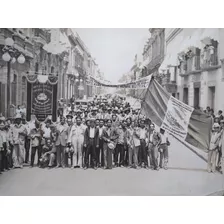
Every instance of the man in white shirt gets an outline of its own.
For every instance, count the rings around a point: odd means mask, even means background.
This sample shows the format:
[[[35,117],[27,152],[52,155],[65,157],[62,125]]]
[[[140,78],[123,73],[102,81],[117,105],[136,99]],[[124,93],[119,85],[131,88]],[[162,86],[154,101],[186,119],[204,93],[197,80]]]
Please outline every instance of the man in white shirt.
[[[74,168],[79,168],[83,166],[83,147],[84,139],[85,127],[83,126],[81,117],[76,117],[76,124],[73,125],[70,132],[68,139],[68,144],[71,144],[74,150],[73,157],[73,162]]]
[[[214,123],[212,132],[211,137],[208,153],[208,169],[207,167],[208,172],[213,172],[213,174],[216,170],[216,164],[218,152],[218,148],[220,144],[219,144],[221,140],[222,134],[220,131],[220,125],[218,123]]]
[[[155,170],[159,170],[158,157],[159,156],[158,152],[158,148],[161,141],[161,139],[160,135],[155,129],[155,125],[152,123],[150,126],[149,139],[148,148],[148,152],[150,163],[150,165],[151,169]]]
[[[140,127],[138,131],[138,133],[136,133],[140,140],[140,151],[139,149],[140,153],[139,158],[140,165],[144,168],[148,169],[148,165],[147,152],[147,148],[146,146],[148,142],[148,131],[145,126],[145,121],[146,120],[142,119],[140,121]]]
[[[160,158],[160,168],[164,168],[166,171],[168,168],[168,146],[170,145],[167,134],[166,134],[164,129],[160,128],[160,132],[161,142],[159,146]]]

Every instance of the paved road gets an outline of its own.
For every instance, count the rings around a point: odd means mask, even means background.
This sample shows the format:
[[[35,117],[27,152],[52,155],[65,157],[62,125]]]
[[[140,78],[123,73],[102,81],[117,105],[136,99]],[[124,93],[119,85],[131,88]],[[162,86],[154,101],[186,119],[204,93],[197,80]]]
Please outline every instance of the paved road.
[[[152,171],[150,170],[136,170],[132,169],[118,168],[111,170],[102,170],[100,169],[96,171],[91,169],[87,170],[53,169],[52,170],[35,168],[31,169],[27,167],[22,170],[12,170],[0,176],[0,195],[80,195],[110,195],[114,196],[118,195],[207,195],[223,189],[223,176],[220,174],[210,174],[206,172],[206,163],[200,158],[176,140],[172,138],[169,154],[170,158],[169,166],[169,170]]]

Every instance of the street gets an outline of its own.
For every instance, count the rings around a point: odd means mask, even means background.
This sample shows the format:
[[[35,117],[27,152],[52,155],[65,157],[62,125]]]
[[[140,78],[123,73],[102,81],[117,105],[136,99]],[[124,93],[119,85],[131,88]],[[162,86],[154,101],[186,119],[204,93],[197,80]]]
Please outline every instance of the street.
[[[116,168],[112,170],[105,170],[99,169],[96,171],[92,169],[85,170],[55,169],[50,170],[46,169],[35,168],[31,169],[26,166],[23,170],[17,169],[7,172],[0,176],[0,195],[11,196],[59,196],[61,195],[66,196],[93,196],[91,195],[100,196],[140,196],[193,195],[207,195],[223,189],[223,177],[220,173],[212,174],[207,173],[206,169],[207,163],[200,158],[172,137],[169,152],[170,161],[168,170],[155,171],[142,169],[138,170],[122,168]]]

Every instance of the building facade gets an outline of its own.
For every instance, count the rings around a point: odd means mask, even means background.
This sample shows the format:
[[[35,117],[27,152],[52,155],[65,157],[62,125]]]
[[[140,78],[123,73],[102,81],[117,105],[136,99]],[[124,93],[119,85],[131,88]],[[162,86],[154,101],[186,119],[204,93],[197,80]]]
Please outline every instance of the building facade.
[[[224,83],[224,71],[223,64],[224,52],[223,48],[224,42],[224,29],[206,29],[194,28],[192,29],[179,28],[175,29],[166,29],[165,33],[166,45],[166,55],[160,70],[164,73],[166,82],[177,83],[176,93],[172,94],[185,103],[195,108],[205,109],[208,105],[216,111],[224,109],[224,104],[222,98]]]

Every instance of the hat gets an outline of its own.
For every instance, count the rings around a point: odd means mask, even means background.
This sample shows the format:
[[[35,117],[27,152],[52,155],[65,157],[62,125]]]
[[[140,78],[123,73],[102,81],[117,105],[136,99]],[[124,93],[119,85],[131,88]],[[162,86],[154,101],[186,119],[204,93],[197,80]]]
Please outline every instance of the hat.
[[[220,123],[224,123],[224,120],[221,120]]]
[[[97,111],[98,110],[95,106],[94,108],[93,106],[92,111]]]
[[[22,119],[22,118],[20,114],[16,114],[15,119],[15,120],[18,119]]]
[[[69,118],[73,119],[73,116],[70,114],[66,115],[66,118],[69,119]]]
[[[5,121],[6,120],[4,116],[0,116],[0,121]]]
[[[109,111],[113,110],[109,107],[106,109]]]
[[[221,126],[217,123],[214,123],[213,128],[219,128]]]
[[[108,146],[109,149],[114,150],[115,146],[115,144],[113,143],[109,143]]]
[[[79,109],[75,112],[77,113],[81,113],[83,112]]]
[[[90,118],[89,121],[91,122],[95,122],[95,118]]]

